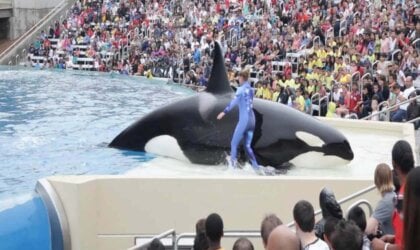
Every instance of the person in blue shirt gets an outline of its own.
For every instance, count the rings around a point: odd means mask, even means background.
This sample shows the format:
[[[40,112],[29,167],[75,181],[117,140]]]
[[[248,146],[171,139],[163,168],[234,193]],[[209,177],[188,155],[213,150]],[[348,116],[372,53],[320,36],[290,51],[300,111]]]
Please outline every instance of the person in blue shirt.
[[[263,174],[260,167],[257,162],[253,151],[251,147],[255,125],[255,116],[253,110],[253,103],[254,91],[250,84],[248,80],[249,76],[249,70],[244,70],[239,73],[239,82],[241,86],[236,91],[235,97],[224,110],[216,117],[219,121],[236,106],[240,107],[239,108],[239,121],[235,129],[231,142],[231,146],[230,165],[235,168],[237,165],[237,149],[242,139],[244,139],[246,152],[251,162],[252,166],[257,173]]]

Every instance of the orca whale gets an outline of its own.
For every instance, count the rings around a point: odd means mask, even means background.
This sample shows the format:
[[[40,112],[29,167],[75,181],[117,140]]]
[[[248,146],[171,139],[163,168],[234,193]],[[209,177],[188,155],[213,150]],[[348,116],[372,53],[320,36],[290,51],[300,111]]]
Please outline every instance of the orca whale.
[[[219,45],[216,41],[213,52],[213,65],[211,75],[206,90],[195,95],[157,109],[142,118],[121,132],[109,145],[114,148],[150,152],[154,154],[171,157],[197,164],[216,165],[226,162],[226,155],[230,150],[230,142],[239,116],[238,107],[234,109],[221,120],[217,120],[217,116],[234,97],[234,93],[229,83],[224,63],[222,51]],[[255,98],[253,107],[256,119],[256,124],[252,146],[258,162],[261,166],[270,166],[278,169],[282,169],[287,166],[308,163],[317,167],[347,163],[352,160],[354,156],[350,145],[345,137],[337,130],[308,115],[282,104]],[[241,157],[246,157],[242,152]]]

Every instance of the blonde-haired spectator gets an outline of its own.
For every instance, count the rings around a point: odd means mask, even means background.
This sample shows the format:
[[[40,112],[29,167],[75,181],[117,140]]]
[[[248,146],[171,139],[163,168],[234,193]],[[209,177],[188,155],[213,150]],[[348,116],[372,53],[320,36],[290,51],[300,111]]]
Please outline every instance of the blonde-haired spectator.
[[[375,209],[372,217],[368,220],[366,229],[366,233],[376,235],[379,228],[384,234],[394,234],[392,223],[392,216],[394,209],[394,200],[396,196],[394,191],[393,178],[391,168],[387,164],[381,163],[376,167],[374,177],[374,182],[376,187],[380,193],[382,197]]]

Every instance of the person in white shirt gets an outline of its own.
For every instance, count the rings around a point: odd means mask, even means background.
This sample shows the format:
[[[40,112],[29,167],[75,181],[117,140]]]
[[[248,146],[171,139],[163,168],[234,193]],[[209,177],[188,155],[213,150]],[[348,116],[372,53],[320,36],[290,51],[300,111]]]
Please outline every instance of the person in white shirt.
[[[315,234],[314,228],[315,222],[314,207],[307,201],[301,199],[294,207],[293,212],[293,216],[296,223],[295,225],[296,229],[296,234],[300,241],[302,250],[329,250],[328,244],[318,238]]]
[[[414,92],[415,90],[414,86],[413,85],[413,79],[410,75],[405,78],[405,88],[404,92],[401,92],[400,87],[401,86],[395,85],[394,85],[392,89],[393,93],[397,96],[397,100],[396,104],[398,104],[408,100],[410,94]],[[409,103],[404,103],[399,106],[399,107],[394,113],[391,118],[391,121],[397,122],[401,122],[406,119],[407,115],[407,110]]]

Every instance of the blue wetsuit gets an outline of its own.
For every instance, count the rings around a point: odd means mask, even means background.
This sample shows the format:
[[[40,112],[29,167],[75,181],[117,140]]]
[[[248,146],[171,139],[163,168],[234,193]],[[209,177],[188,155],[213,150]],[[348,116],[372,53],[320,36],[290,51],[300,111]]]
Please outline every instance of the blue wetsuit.
[[[239,108],[239,121],[235,129],[231,143],[231,164],[235,166],[237,159],[237,148],[242,139],[245,138],[245,149],[253,167],[253,168],[258,169],[259,167],[252,149],[251,146],[255,125],[255,116],[253,110],[253,103],[254,91],[249,82],[247,81],[240,86],[237,90],[234,99],[230,103],[224,110],[224,113],[229,113],[237,104]]]

